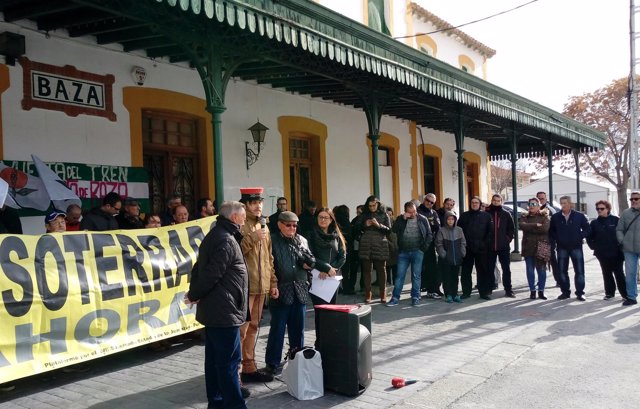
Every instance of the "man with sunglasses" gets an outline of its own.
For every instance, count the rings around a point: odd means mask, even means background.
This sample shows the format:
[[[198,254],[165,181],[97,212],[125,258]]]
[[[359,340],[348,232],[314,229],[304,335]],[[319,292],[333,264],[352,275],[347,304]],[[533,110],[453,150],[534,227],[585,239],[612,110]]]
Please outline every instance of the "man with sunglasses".
[[[434,241],[432,240],[424,252],[424,256],[421,277],[421,292],[426,292],[426,298],[440,299],[444,294],[439,290],[442,283],[441,274],[438,268],[437,258],[436,254]],[[436,195],[432,193],[428,193],[423,199],[423,203],[418,206],[417,211],[419,215],[425,216],[431,229],[432,237],[435,237],[440,227],[440,217],[434,208],[436,200]]]
[[[623,211],[617,226],[616,235],[624,253],[627,294],[627,298],[623,303],[625,306],[637,304],[638,289],[637,284],[638,265],[640,258],[640,191],[635,191],[631,193],[630,202],[631,207]]]
[[[616,288],[616,284],[620,294],[623,299],[627,297],[625,277],[623,269],[624,259],[624,255],[617,241],[616,233],[619,217],[610,214],[611,208],[611,204],[605,200],[598,200],[595,205],[597,211],[598,217],[590,222],[591,231],[587,239],[587,243],[594,253],[600,264],[603,276],[605,293],[604,300],[609,300],[615,296]]]
[[[562,293],[558,298],[560,300],[569,299],[571,292],[568,271],[569,259],[571,259],[574,270],[574,278],[576,290],[576,298],[580,301],[586,301],[584,296],[585,280],[585,276],[584,257],[582,248],[583,242],[590,234],[590,227],[587,219],[583,214],[572,209],[572,203],[569,195],[560,197],[561,211],[556,213],[551,217],[549,233],[550,238],[556,243],[560,282],[560,286]]]
[[[266,367],[265,371],[273,376],[281,373],[285,330],[288,331],[289,345],[291,351],[304,347],[304,335],[306,304],[309,299],[309,286],[307,274],[315,264],[315,259],[308,246],[307,240],[297,232],[299,220],[295,213],[288,211],[280,212],[278,223],[278,231],[271,234],[273,256],[275,272],[277,279],[278,299],[272,298],[269,303],[269,309],[271,313],[271,320],[265,356]]]
[[[91,209],[83,218],[80,224],[80,230],[99,231],[106,231],[119,229],[118,223],[115,217],[120,211],[122,208],[122,198],[115,192],[109,192],[102,200],[102,206]]]

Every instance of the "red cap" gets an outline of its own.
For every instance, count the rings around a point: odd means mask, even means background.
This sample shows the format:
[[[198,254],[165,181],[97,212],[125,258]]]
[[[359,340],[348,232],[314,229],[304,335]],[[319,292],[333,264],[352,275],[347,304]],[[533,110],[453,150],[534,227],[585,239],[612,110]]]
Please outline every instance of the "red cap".
[[[265,200],[262,196],[264,189],[261,187],[250,187],[246,188],[240,188],[241,196],[240,202],[245,203],[250,201],[261,200]]]

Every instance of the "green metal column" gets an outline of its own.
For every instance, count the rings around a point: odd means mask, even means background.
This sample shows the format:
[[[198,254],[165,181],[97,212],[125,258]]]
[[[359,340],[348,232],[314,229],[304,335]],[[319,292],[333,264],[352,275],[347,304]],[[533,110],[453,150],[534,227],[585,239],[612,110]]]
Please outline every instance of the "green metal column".
[[[580,174],[579,155],[580,151],[576,148],[575,147],[572,151],[574,158],[576,170],[576,186],[577,192],[576,207],[576,211],[580,211],[581,204],[580,189]]]
[[[206,44],[206,62],[203,63],[198,57],[196,53],[193,53],[192,62],[199,74],[205,91],[206,105],[206,110],[212,115],[213,143],[214,177],[215,185],[215,199],[219,206],[224,200],[224,186],[223,169],[222,146],[222,114],[226,109],[224,102],[226,90],[229,80],[234,69],[239,65],[239,60],[232,64],[223,60],[220,52],[217,52],[223,47],[213,40]]]
[[[460,214],[467,209],[467,205],[464,199],[464,182],[465,178],[464,169],[464,145],[465,119],[459,111],[457,116],[454,120],[455,126],[455,136],[456,148],[455,153],[457,154],[458,182],[458,201]]]
[[[548,194],[547,199],[551,207],[553,204],[553,147],[553,143],[550,141],[545,144],[546,145],[547,153],[548,178]]]
[[[380,183],[378,158],[380,131],[380,125],[383,109],[386,102],[373,95],[361,96],[364,107],[363,106],[367,120],[369,137],[371,141],[372,168],[373,194],[378,198],[380,198]]]
[[[380,200],[380,188],[379,165],[378,159],[379,147],[378,143],[379,141],[379,134],[371,134],[370,132],[369,137],[371,139],[372,151],[372,167],[373,189],[373,194]]]
[[[511,256],[512,260],[521,260],[519,248],[520,245],[518,237],[518,232],[517,191],[517,141],[518,134],[514,126],[511,132],[510,143],[511,141],[511,158],[510,156],[512,175],[512,187],[513,207],[514,235],[514,250]]]
[[[221,114],[225,111],[225,107],[214,106],[212,107],[207,107],[212,116],[213,140],[213,153],[214,167],[215,189],[215,197],[219,207],[224,200],[223,164],[222,155],[222,147]]]

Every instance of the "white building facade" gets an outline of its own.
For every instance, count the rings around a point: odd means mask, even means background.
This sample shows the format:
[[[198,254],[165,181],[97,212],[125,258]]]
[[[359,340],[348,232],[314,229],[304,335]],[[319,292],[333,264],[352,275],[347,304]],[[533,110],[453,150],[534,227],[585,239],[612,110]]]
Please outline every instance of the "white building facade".
[[[362,108],[278,86],[277,79],[250,79],[248,64],[239,68],[245,74],[231,75],[224,97],[220,146],[215,146],[214,130],[200,73],[188,63],[163,57],[162,38],[148,40],[118,39],[117,20],[79,23],[67,29],[44,30],[42,16],[13,17],[20,14],[7,6],[0,30],[24,37],[25,49],[15,65],[0,65],[2,125],[0,159],[9,166],[18,161],[29,161],[32,153],[49,163],[71,163],[102,167],[122,167],[134,170],[146,169],[149,189],[144,211],[163,211],[165,198],[178,193],[190,208],[200,196],[216,199],[216,181],[223,186],[224,199],[238,199],[240,187],[261,186],[266,190],[265,214],[274,211],[277,196],[288,197],[291,209],[299,213],[308,199],[329,207],[346,204],[353,212],[375,190],[372,166],[372,147],[367,120]],[[487,199],[490,193],[487,141],[466,137],[464,141],[462,176],[459,169],[455,134],[419,125],[418,121],[382,112],[379,130],[379,190],[382,201],[399,213],[404,202],[433,191],[440,202],[447,196],[466,203],[473,194]],[[415,35],[448,25],[410,1],[397,0],[386,3],[393,36],[409,36],[397,42],[399,48],[411,46],[451,65],[442,69],[462,72],[452,92],[434,88],[433,92],[458,99],[490,115],[508,117],[510,98],[519,103],[526,101],[506,92],[491,110],[473,99],[484,95],[478,84],[469,97],[455,94],[471,77],[486,78],[486,62],[494,51],[458,30],[431,35]],[[202,16],[213,10],[231,26],[266,21],[265,34],[265,44],[274,36],[284,42],[291,40],[283,22],[271,33],[268,20],[253,20],[263,10],[239,13],[243,7],[256,7],[251,0],[224,3],[212,0],[190,1],[143,2],[152,11],[155,7]],[[372,1],[339,2],[326,0],[317,2],[357,20],[347,23],[369,35],[357,22],[368,23]],[[247,166],[247,148],[258,151],[247,128],[258,121],[269,128],[256,163]],[[24,233],[42,233],[42,215],[23,211]],[[86,101],[74,94],[73,81],[95,88],[96,98]],[[52,81],[49,96],[36,95],[43,76]],[[310,10],[344,24],[340,17],[304,4]],[[86,191],[85,203],[98,204],[101,195]],[[509,120],[525,121],[527,126],[547,126],[545,122],[528,122],[514,115]],[[214,172],[216,152],[224,163],[220,172]],[[379,59],[379,76],[392,64]],[[279,2],[266,2],[276,16]],[[463,178],[464,197],[459,198],[459,178]],[[58,76],[68,89],[56,89]],[[406,71],[407,80],[423,73]],[[305,33],[296,30],[301,42]],[[68,175],[60,175],[62,180],[70,181]],[[359,5],[345,9],[346,3]],[[85,29],[93,35],[81,35]]]

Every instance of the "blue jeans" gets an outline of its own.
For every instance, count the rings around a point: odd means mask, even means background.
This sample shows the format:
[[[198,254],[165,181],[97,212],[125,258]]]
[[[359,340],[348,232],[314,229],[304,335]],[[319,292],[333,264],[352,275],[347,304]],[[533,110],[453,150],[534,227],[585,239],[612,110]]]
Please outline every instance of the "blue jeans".
[[[270,327],[265,355],[265,363],[275,368],[280,365],[282,358],[285,330],[288,332],[289,344],[290,349],[302,348],[304,345],[304,334],[306,305],[297,300],[291,305],[270,304],[269,308],[271,315]]]
[[[558,247],[557,250],[558,268],[559,268],[560,287],[563,294],[570,295],[571,292],[568,272],[569,258],[571,259],[574,271],[574,278],[576,290],[575,294],[579,296],[584,294],[585,282],[585,276],[584,259],[582,247],[571,249],[566,249]]]
[[[640,258],[640,253],[628,252],[624,252],[625,264],[625,270],[627,293],[627,298],[634,300],[636,300],[638,294],[637,291],[637,283],[638,265]]]
[[[238,369],[241,359],[241,352],[239,327],[228,327],[224,328],[210,327],[205,327],[205,378],[207,395],[209,407],[229,409],[246,409],[246,405],[241,393]]]
[[[414,250],[410,251],[400,251],[398,255],[397,268],[397,277],[394,284],[394,288],[392,298],[398,300],[404,285],[407,270],[410,264],[411,266],[411,284],[411,295],[412,299],[419,299],[420,297],[421,276],[424,253],[420,250]]]
[[[525,257],[526,271],[527,280],[529,285],[529,290],[532,292],[536,291],[535,278],[535,270],[537,270],[538,278],[537,291],[544,291],[546,282],[546,274],[545,265],[540,263],[536,264],[536,259],[533,255],[528,257]]]

